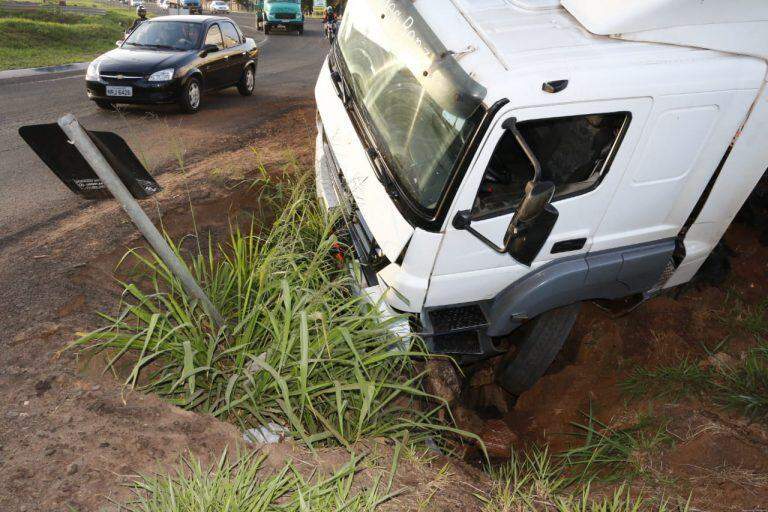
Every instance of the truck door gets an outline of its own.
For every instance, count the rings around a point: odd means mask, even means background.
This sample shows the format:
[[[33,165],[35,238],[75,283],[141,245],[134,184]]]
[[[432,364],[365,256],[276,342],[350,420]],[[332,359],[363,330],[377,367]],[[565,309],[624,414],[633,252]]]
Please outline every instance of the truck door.
[[[489,299],[531,271],[553,260],[589,252],[596,232],[626,170],[641,134],[653,102],[649,97],[510,110],[500,113],[466,176],[449,215],[444,238],[434,267],[425,306],[464,303]],[[513,215],[521,200],[526,182],[533,177],[533,168],[512,134],[501,126],[505,121],[514,117],[520,131],[541,163],[543,178],[554,183],[556,188],[552,203],[559,215],[551,234],[530,266],[518,262],[506,253],[497,253],[468,231],[454,228],[450,221],[458,211],[471,210],[472,228],[500,247]]]

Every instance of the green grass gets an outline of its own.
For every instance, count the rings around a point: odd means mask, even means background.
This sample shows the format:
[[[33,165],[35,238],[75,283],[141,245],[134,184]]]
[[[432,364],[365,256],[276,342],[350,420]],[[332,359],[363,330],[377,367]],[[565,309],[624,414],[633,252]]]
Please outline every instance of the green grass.
[[[354,486],[364,463],[362,458],[353,456],[348,462],[333,474],[324,478],[306,479],[290,464],[271,474],[266,474],[263,464],[266,456],[254,453],[233,464],[228,463],[225,452],[214,465],[206,467],[196,458],[185,459],[174,474],[140,477],[133,485],[134,498],[118,509],[127,512],[197,512],[201,511],[232,512],[299,512],[324,511],[372,512],[393,496],[378,478],[369,483],[361,490],[354,490],[361,485]]]
[[[677,400],[687,396],[701,394],[711,387],[712,373],[707,369],[701,368],[696,362],[685,359],[676,364],[660,366],[652,369],[644,368],[636,368],[631,377],[621,383],[620,387],[629,397],[636,399],[645,396],[651,396],[655,398],[667,398]]]
[[[555,462],[547,451],[534,450],[528,454],[515,457],[506,464],[491,471],[495,484],[492,490],[485,495],[477,495],[484,503],[484,512],[518,512],[522,511],[539,512],[661,512],[673,511],[682,512],[689,510],[687,504],[671,507],[666,500],[653,500],[631,494],[628,485],[623,483],[607,494],[598,494],[593,491],[592,484],[588,481],[572,486],[573,480],[563,476],[568,471],[563,461]]]
[[[693,395],[710,400],[754,420],[768,422],[768,343],[761,341],[756,346],[749,349],[739,358],[728,364],[722,363],[705,368],[686,359],[676,364],[649,369],[645,368],[637,368],[631,377],[620,384],[621,389],[632,399],[644,397],[678,400]]]
[[[768,297],[753,305],[747,304],[739,292],[735,290],[730,290],[726,299],[726,309],[729,313],[721,315],[721,321],[732,330],[736,331],[741,330],[757,338],[760,338],[768,335]]]
[[[89,60],[99,54],[113,48],[116,40],[122,39],[125,28],[130,25],[133,16],[127,12],[110,9],[104,16],[70,14],[46,8],[34,11],[20,12],[0,9],[0,70],[55,65]]]
[[[716,390],[716,401],[753,419],[760,420],[764,422],[768,420],[768,345],[764,342],[746,352],[744,358],[736,366],[720,368],[718,378],[714,385]]]
[[[666,424],[648,415],[642,417],[634,424],[620,428],[610,426],[598,420],[591,413],[583,413],[586,423],[572,423],[576,429],[575,436],[583,440],[583,445],[568,450],[561,455],[569,467],[576,473],[575,481],[598,479],[613,483],[641,476],[652,476],[652,469],[649,463],[653,455],[663,447],[671,444],[673,440],[666,430]]]
[[[125,358],[134,365],[125,383],[153,392],[182,407],[211,414],[245,428],[276,423],[288,429],[292,435],[311,447],[317,444],[349,446],[366,437],[400,437],[405,430],[413,443],[455,434],[447,404],[425,394],[421,387],[422,375],[414,372],[413,359],[427,357],[417,340],[410,349],[381,320],[377,310],[349,291],[353,280],[328,256],[337,238],[332,234],[334,221],[317,206],[306,180],[281,186],[262,197],[289,194],[280,205],[275,205],[276,219],[270,227],[253,223],[248,231],[232,228],[228,245],[197,248],[188,265],[226,320],[226,327],[216,328],[198,303],[190,298],[159,258],[151,252],[133,252],[146,286],[125,283],[124,301],[117,316],[108,318],[108,325],[76,341],[75,346],[111,351],[110,365]]]

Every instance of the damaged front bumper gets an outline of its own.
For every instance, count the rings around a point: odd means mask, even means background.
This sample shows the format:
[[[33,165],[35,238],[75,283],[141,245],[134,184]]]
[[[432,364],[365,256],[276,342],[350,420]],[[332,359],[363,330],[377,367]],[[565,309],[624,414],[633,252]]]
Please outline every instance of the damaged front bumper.
[[[386,289],[380,282],[377,276],[378,266],[377,261],[383,257],[362,217],[356,209],[352,197],[345,188],[344,179],[334,159],[333,154],[324,136],[322,125],[318,119],[318,131],[316,141],[315,164],[315,177],[317,197],[323,207],[328,210],[339,210],[341,214],[342,228],[354,252],[354,263],[347,263],[356,284],[355,293],[363,297],[372,305],[379,310],[382,321],[390,322],[389,330],[404,340],[410,340],[411,329],[407,316],[391,307],[385,299]]]

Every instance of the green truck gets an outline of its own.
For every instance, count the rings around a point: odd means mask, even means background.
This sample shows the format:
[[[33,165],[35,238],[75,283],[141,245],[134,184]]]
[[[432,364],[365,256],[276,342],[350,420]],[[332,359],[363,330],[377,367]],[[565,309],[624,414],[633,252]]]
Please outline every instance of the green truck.
[[[304,30],[304,16],[302,9],[301,0],[264,0],[262,10],[264,30],[265,34],[269,34],[272,29],[277,28],[283,28],[287,30],[294,30],[301,36]]]

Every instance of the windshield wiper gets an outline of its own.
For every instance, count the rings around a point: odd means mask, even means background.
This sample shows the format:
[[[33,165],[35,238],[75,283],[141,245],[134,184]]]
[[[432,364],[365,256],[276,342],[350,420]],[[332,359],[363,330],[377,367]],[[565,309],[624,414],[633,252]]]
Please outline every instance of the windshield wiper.
[[[393,180],[383,167],[381,156],[378,150],[371,146],[366,149],[366,151],[373,164],[374,174],[380,183],[384,186],[385,190],[390,197],[395,198],[399,197],[399,193]]]
[[[162,49],[175,50],[180,50],[180,48],[175,47],[167,45],[149,44],[138,43],[128,42],[127,44],[133,45],[134,46],[152,48]]]

